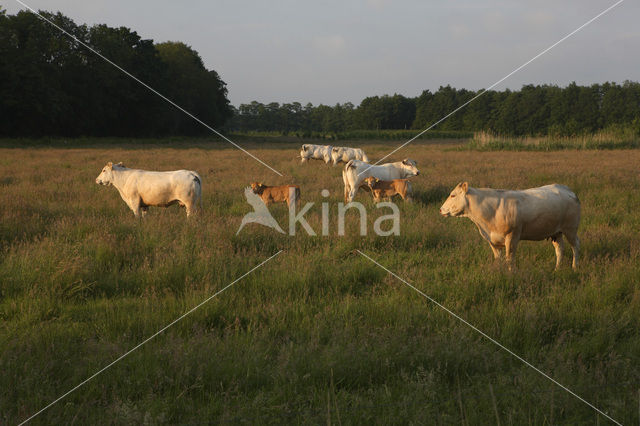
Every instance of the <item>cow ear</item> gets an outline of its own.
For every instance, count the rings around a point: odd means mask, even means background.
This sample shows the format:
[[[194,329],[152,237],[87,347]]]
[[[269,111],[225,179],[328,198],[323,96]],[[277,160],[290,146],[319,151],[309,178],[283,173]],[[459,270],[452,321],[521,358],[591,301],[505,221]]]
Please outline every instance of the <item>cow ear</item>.
[[[464,182],[461,184],[461,188],[464,194],[465,192],[465,195],[468,191],[468,187],[469,188],[468,182]]]
[[[125,167],[122,162],[117,163],[116,165],[121,167]]]
[[[403,164],[407,165],[407,160],[409,159],[403,159],[402,162]]]
[[[112,162],[108,162],[106,166],[109,168],[112,168],[113,164]]]

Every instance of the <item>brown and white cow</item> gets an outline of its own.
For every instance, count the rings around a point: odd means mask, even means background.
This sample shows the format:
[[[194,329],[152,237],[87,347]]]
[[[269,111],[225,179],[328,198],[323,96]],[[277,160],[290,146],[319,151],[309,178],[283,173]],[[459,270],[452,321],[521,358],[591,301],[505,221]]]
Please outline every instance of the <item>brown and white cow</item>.
[[[404,179],[419,175],[415,160],[405,159],[404,160],[392,163],[388,163],[379,165],[373,165],[357,160],[352,160],[347,163],[343,171],[344,194],[345,202],[352,202],[358,189],[362,187],[365,179],[369,177],[374,177],[383,180]]]
[[[196,211],[198,202],[202,208],[201,196],[202,192],[202,181],[198,173],[193,171],[183,170],[160,172],[126,168],[122,163],[115,164],[108,162],[96,179],[97,184],[115,187],[136,217],[146,214],[149,206],[167,207],[176,203],[186,208],[187,217]]]
[[[411,201],[411,197],[413,193],[411,184],[408,179],[396,179],[389,181],[385,181],[371,176],[364,180],[371,191],[375,202],[379,202],[383,199],[390,199],[395,195],[400,195],[404,201]]]
[[[260,196],[260,197],[266,205],[277,202],[286,202],[289,208],[292,202],[299,205],[300,201],[300,189],[298,185],[268,186],[254,181],[251,185],[252,192]]]
[[[573,255],[572,267],[576,270],[579,252],[579,240],[577,234],[581,212],[580,200],[567,186],[555,184],[523,190],[498,190],[486,188],[479,189],[471,187],[465,182],[457,185],[439,210],[442,216],[467,217],[476,224],[482,237],[489,242],[496,260],[500,258],[500,249],[504,247],[510,270],[515,262],[515,254],[519,241],[524,240],[538,241],[549,238],[555,247],[556,257],[556,270],[560,266],[563,255],[563,234],[572,247]]]

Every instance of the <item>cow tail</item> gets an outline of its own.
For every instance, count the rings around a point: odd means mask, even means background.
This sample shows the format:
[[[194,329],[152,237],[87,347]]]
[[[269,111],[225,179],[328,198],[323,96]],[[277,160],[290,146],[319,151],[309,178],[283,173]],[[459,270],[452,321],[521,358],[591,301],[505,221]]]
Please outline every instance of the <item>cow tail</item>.
[[[201,211],[203,209],[202,192],[202,180],[199,174],[195,172],[192,172],[193,178],[195,184],[195,188],[196,196],[198,200]]]

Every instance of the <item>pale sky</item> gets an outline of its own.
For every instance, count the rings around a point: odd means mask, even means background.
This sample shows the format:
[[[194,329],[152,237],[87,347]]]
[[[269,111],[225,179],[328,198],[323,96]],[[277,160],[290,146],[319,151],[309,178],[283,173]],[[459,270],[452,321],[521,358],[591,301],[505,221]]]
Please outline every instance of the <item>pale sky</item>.
[[[357,105],[366,96],[398,93],[411,97],[419,95],[424,89],[436,90],[441,85],[477,90],[489,86],[611,5],[615,0],[512,0],[392,1],[388,0],[294,1],[193,0],[186,2],[166,0],[23,0],[33,8],[61,12],[80,24],[106,23],[110,26],[126,26],[155,41],[183,41],[199,52],[207,68],[216,70],[227,84],[231,103],[237,105],[255,100],[262,102],[312,102],[332,105],[349,101]],[[629,80],[640,81],[640,1],[627,0],[495,88],[519,89],[524,84],[586,84]],[[9,14],[16,13],[21,7],[15,0],[0,0]]]

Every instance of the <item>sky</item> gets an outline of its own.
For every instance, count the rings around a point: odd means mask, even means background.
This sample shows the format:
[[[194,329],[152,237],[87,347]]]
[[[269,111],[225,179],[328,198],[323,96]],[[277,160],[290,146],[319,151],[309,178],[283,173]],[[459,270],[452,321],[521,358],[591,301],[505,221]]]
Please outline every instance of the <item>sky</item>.
[[[229,100],[236,106],[255,100],[261,102],[295,102],[332,105],[347,102],[358,104],[367,96],[399,93],[413,98],[426,89],[433,91],[445,85],[474,90],[488,87],[613,4],[616,0],[500,0],[403,1],[379,0],[307,1],[192,0],[185,2],[166,0],[22,0],[33,8],[61,12],[78,23],[130,27],[142,37],[156,42],[182,41],[198,51],[208,69],[215,69],[227,84]],[[564,86],[574,81],[585,85],[609,81],[640,80],[640,1],[625,0],[621,4],[497,86],[495,90],[518,89],[524,84],[553,84]],[[2,0],[1,6],[11,15],[23,7],[14,0]]]

